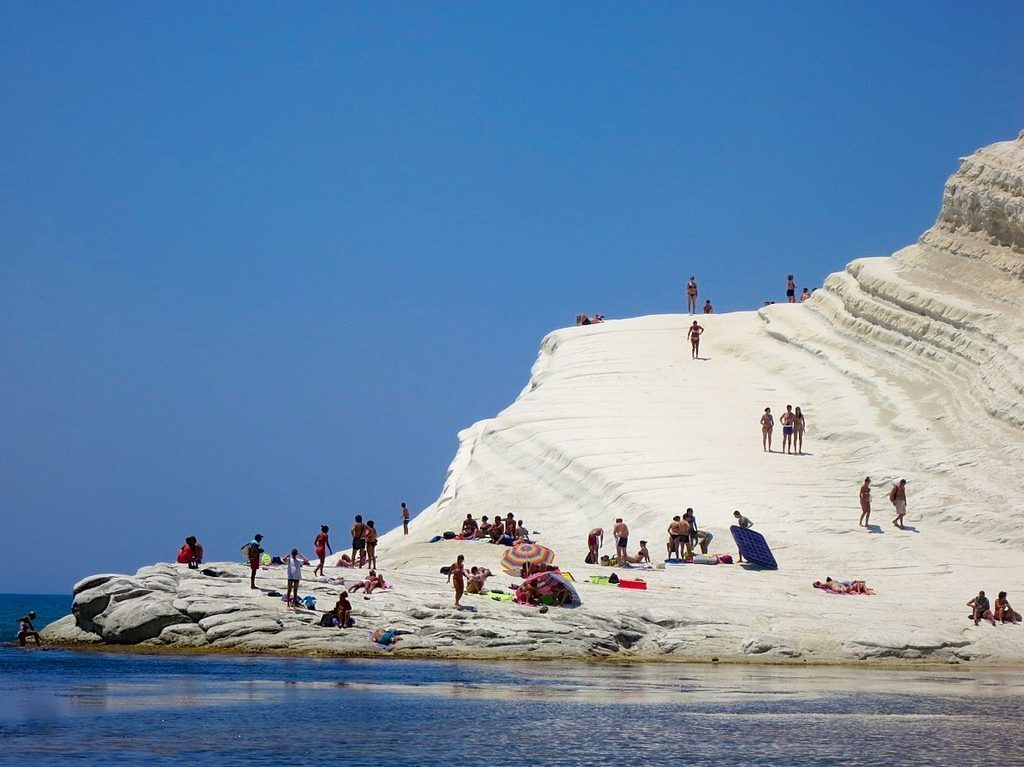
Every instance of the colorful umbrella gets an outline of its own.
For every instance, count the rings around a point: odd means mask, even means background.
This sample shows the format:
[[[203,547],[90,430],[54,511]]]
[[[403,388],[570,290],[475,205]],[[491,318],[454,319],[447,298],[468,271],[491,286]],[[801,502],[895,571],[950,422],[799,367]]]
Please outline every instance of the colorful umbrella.
[[[551,549],[537,544],[524,542],[510,547],[502,557],[501,564],[503,569],[518,573],[525,564],[540,564],[549,565],[554,562],[555,554]]]

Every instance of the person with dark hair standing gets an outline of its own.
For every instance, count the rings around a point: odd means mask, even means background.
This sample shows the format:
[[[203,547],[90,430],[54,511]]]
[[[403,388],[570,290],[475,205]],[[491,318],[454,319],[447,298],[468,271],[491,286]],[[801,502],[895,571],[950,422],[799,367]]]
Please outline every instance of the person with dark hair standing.
[[[864,481],[859,492],[859,497],[861,508],[861,514],[858,525],[868,527],[871,510],[871,482],[870,477],[865,477]]]
[[[260,565],[260,560],[261,554],[265,551],[259,546],[264,537],[261,534],[257,533],[250,542],[243,547],[247,557],[251,572],[250,585],[252,589],[256,589],[255,578]]]
[[[41,642],[38,631],[35,628],[32,621],[37,617],[35,611],[30,611],[26,615],[19,618],[19,629],[17,637],[20,646],[25,646],[28,638],[34,639],[36,646],[40,646]]]
[[[696,311],[696,307],[698,296],[698,286],[694,276],[691,276],[687,284],[687,299],[688,313],[693,315]]]
[[[315,537],[314,542],[315,552],[319,559],[318,565],[314,569],[313,574],[316,575],[319,569],[319,576],[324,576],[325,557],[328,553],[333,554],[329,540],[329,527],[326,525],[321,525],[320,531]]]
[[[405,502],[401,502],[401,516],[403,527],[403,534],[408,536],[409,532],[410,511]]]
[[[691,355],[692,359],[699,359],[699,350],[700,338],[705,329],[697,323],[695,319],[689,329],[689,337],[691,344]]]
[[[366,553],[365,550],[365,526],[361,515],[356,515],[351,529],[352,543],[352,555],[353,566],[360,568],[365,564]],[[357,560],[357,551],[358,553],[358,563]]]
[[[762,434],[763,450],[770,452],[772,451],[772,435],[774,424],[774,419],[771,413],[770,407],[766,407],[760,421],[762,429]]]
[[[894,484],[890,493],[890,500],[895,509],[896,516],[892,524],[904,530],[903,520],[906,513],[907,500],[906,497],[906,487],[907,481],[902,478],[898,484]]]
[[[795,295],[796,287],[793,274],[787,274],[787,286],[786,293],[787,303],[796,303],[796,299]]]
[[[372,569],[377,568],[376,553],[376,549],[378,538],[377,532],[375,528],[375,524],[373,520],[368,520],[365,525],[364,532],[368,567]]]
[[[448,569],[448,582],[453,583],[455,594],[455,609],[462,610],[460,602],[464,592],[465,582],[465,574],[464,555],[459,554],[456,560]]]

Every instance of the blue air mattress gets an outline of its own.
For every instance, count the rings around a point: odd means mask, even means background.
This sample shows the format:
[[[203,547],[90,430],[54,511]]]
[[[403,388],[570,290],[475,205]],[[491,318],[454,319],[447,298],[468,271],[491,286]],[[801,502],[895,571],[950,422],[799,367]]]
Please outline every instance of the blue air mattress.
[[[733,524],[730,529],[741,555],[750,562],[769,569],[777,569],[778,565],[764,537],[759,533],[750,529],[743,529]]]

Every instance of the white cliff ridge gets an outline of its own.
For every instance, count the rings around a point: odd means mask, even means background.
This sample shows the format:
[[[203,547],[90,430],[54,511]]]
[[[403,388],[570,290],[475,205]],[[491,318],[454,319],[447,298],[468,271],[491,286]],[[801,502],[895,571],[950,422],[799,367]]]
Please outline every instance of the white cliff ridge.
[[[973,626],[964,603],[981,589],[1024,605],[1024,402],[1024,134],[966,157],[947,184],[939,218],[917,243],[886,258],[859,259],[830,277],[807,303],[698,318],[705,328],[699,361],[690,359],[686,315],[654,316],[555,331],[545,338],[527,387],[507,410],[464,431],[439,499],[414,520],[407,538],[398,529],[381,538],[379,564],[396,589],[353,600],[358,631],[313,626],[314,613],[288,613],[279,599],[250,589],[242,565],[212,565],[218,575],[205,576],[176,564],[145,568],[134,576],[97,576],[76,585],[75,614],[45,629],[44,639],[251,650],[340,653],[374,652],[365,628],[392,626],[409,632],[394,652],[409,655],[709,659],[866,660],[1019,662],[1024,645],[1024,626]],[[582,606],[548,611],[466,596],[458,612],[439,568],[464,552],[468,564],[496,567],[504,548],[481,543],[425,542],[444,530],[459,530],[463,517],[512,513],[523,518],[577,580]],[[637,573],[649,583],[646,592],[592,585],[585,578],[608,569],[583,564],[587,532],[622,517],[630,527],[630,552],[644,538],[655,562],[664,560],[667,523],[687,507],[694,507],[701,527],[715,533],[711,552],[737,553],[728,531],[734,508],[748,515],[773,548],[781,569],[772,572],[733,565],[684,565]],[[780,455],[781,427],[774,429],[775,453],[763,452],[758,420],[766,405],[778,416],[787,404],[800,405],[808,420],[803,455]],[[831,596],[810,586],[825,577],[866,579],[876,596]],[[908,530],[894,527],[887,491],[900,478],[908,479]],[[870,528],[859,527],[858,487],[867,475],[875,486]],[[332,605],[339,586],[319,582],[300,590],[318,595],[321,610]],[[284,570],[263,570],[258,584],[284,591]],[[350,569],[327,571],[351,579]]]

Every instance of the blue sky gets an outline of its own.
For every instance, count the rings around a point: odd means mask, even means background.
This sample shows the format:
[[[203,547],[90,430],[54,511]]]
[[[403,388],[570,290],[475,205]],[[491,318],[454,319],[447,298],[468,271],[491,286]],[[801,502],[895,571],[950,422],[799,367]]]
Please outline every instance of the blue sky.
[[[339,544],[357,512],[390,529],[404,500],[417,512],[435,499],[462,428],[509,405],[525,384],[542,336],[583,311],[617,317],[680,311],[685,280],[693,272],[719,311],[750,309],[782,295],[787,271],[811,288],[856,257],[887,254],[915,240],[937,215],[943,184],[964,154],[1024,130],[1019,84],[1024,67],[1024,17],[1013,3],[633,3],[102,4],[0,2],[0,536],[10,551],[0,591],[64,592],[79,576],[170,559],[187,534],[198,534],[212,558],[232,558],[257,529],[274,550],[310,546],[319,523],[331,524]]]

